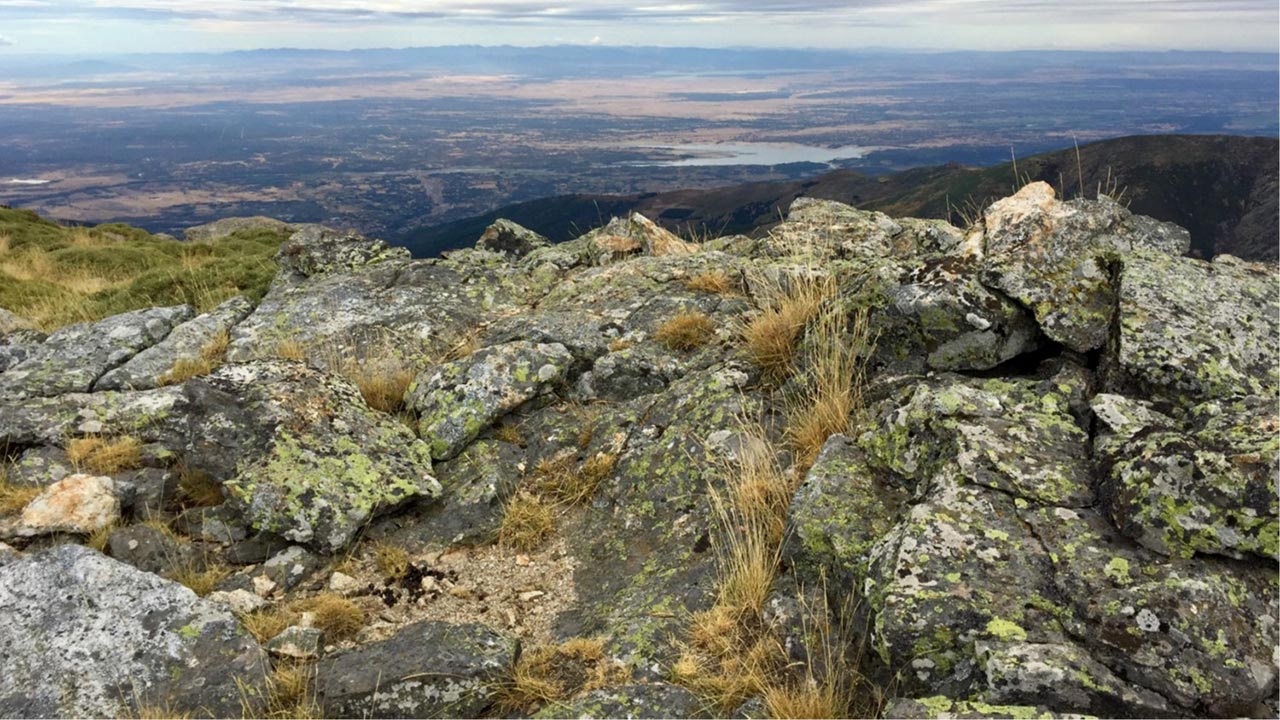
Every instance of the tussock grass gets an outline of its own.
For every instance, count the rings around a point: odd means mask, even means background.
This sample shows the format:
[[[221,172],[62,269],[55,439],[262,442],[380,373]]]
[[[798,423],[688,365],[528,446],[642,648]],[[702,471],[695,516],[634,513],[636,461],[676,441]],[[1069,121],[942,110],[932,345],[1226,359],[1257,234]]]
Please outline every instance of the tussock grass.
[[[109,543],[110,536],[118,527],[116,523],[112,523],[105,526],[94,531],[86,538],[85,545],[100,552],[105,552]]]
[[[189,507],[210,507],[221,505],[226,499],[223,493],[223,485],[207,472],[181,463],[177,468],[179,476],[178,491],[180,502]]]
[[[307,349],[304,344],[295,339],[284,339],[277,342],[272,354],[279,359],[299,362],[307,360]]]
[[[468,357],[480,349],[481,338],[483,331],[483,327],[474,327],[459,333],[448,346],[440,357],[440,362],[454,362]]]
[[[564,454],[541,460],[535,467],[532,487],[534,491],[567,505],[576,505],[588,501],[594,496],[601,481],[611,473],[617,464],[618,458],[616,454],[600,452],[578,465],[570,455]]]
[[[68,458],[78,470],[100,475],[108,475],[138,468],[141,464],[141,441],[134,436],[122,436],[114,438],[108,438],[96,436],[88,436],[71,440],[66,447]]]
[[[861,389],[863,385],[865,360],[873,342],[865,309],[856,310],[852,316],[837,308],[830,308],[821,314],[812,328],[806,350],[806,362],[800,397],[790,404],[787,411],[788,439],[797,454],[797,462],[806,469],[813,463],[828,438],[835,433],[848,432],[855,412],[862,408]]]
[[[517,492],[507,503],[498,533],[499,546],[519,551],[531,551],[540,546],[555,531],[555,514],[553,505],[538,495],[528,492]]]
[[[706,271],[693,276],[687,279],[684,284],[688,289],[699,292],[724,295],[735,292],[737,288],[737,283],[729,274],[723,271]]]
[[[267,678],[267,697],[266,718],[307,720],[320,717],[320,709],[317,704],[314,687],[315,666],[300,662],[281,661],[277,663]]]
[[[230,343],[230,333],[226,330],[222,330],[214,335],[201,349],[198,355],[192,358],[180,358],[169,371],[158,378],[159,385],[164,386],[182,383],[192,378],[207,375],[215,370],[223,364],[226,352]]]
[[[384,542],[380,542],[373,545],[371,552],[375,566],[382,577],[389,580],[399,580],[407,574],[410,563],[410,558],[408,552],[402,548]]]
[[[313,597],[300,600],[292,604],[290,609],[296,612],[314,612],[314,626],[322,630],[329,641],[336,642],[344,640],[354,635],[363,628],[367,620],[364,610],[353,602],[334,593],[324,592]]]
[[[229,576],[232,571],[228,566],[218,563],[203,563],[192,561],[182,561],[175,564],[168,572],[171,579],[189,588],[199,596],[203,597],[213,591],[217,584]]]
[[[273,606],[257,610],[253,612],[240,615],[239,619],[243,627],[260,643],[265,643],[277,636],[291,625],[296,618],[296,614],[283,606]]]
[[[0,516],[16,514],[22,511],[28,503],[41,493],[41,488],[21,485],[11,482],[5,468],[0,467]]]
[[[747,356],[762,372],[766,382],[772,384],[779,383],[792,373],[797,342],[808,323],[816,317],[824,304],[835,296],[837,289],[834,280],[827,276],[808,276],[770,281],[762,279],[758,282],[760,313],[746,322],[740,330]]]
[[[521,447],[525,447],[527,443],[518,425],[508,422],[498,425],[494,430],[494,437],[499,441]]]
[[[680,351],[690,351],[703,346],[715,338],[715,322],[704,313],[686,311],[676,315],[659,326],[653,335],[655,340],[670,349]]]
[[[376,332],[332,338],[312,348],[302,348],[301,354],[319,366],[352,382],[370,408],[390,414],[397,414],[404,410],[405,395],[417,374],[418,368],[411,358],[425,353],[403,347],[404,341],[384,329]]]
[[[611,660],[605,652],[603,641],[598,639],[575,638],[554,646],[544,646],[522,654],[513,670],[511,680],[497,690],[498,706],[502,712],[529,713],[544,705],[568,700],[580,694],[603,687],[628,682],[629,674],[621,664]]]

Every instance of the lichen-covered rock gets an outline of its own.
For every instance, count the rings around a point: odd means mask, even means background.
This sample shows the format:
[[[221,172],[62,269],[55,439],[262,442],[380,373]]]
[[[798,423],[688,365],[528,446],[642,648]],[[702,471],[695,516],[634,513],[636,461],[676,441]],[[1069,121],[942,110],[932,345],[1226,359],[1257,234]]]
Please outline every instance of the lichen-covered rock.
[[[1098,349],[1105,344],[1115,308],[1114,265],[1123,254],[1145,249],[1174,254],[1184,254],[1191,246],[1188,232],[1174,225],[1133,216],[1126,208],[1104,196],[1096,200],[1056,201],[1052,187],[1044,182],[1028,184],[1015,195],[990,205],[965,242],[966,249],[984,258],[984,282],[1018,301],[1033,312],[1046,336],[1080,353]]]
[[[210,223],[189,227],[184,230],[184,238],[190,242],[206,242],[215,241],[229,236],[235,233],[248,230],[253,231],[266,230],[280,232],[290,232],[296,230],[298,226],[273,218],[262,216],[251,216],[249,217],[234,217],[222,218]]]
[[[401,718],[478,717],[492,704],[497,683],[508,675],[517,655],[518,644],[479,625],[454,625],[442,622],[426,621],[404,627],[389,638],[330,656],[318,665],[315,683],[317,701],[326,717]]]
[[[517,258],[524,257],[537,248],[549,246],[550,242],[546,237],[506,219],[498,219],[485,230],[476,244],[477,248],[505,254]]]
[[[1052,712],[1041,705],[1000,705],[978,701],[956,700],[939,695],[926,697],[894,699],[884,711],[883,716],[890,719],[934,720],[994,720],[998,719],[1019,720],[1051,720],[1065,715]],[[1073,714],[1068,717],[1081,717]]]
[[[112,477],[75,474],[67,477],[47,487],[24,508],[15,527],[8,531],[11,536],[27,537],[57,533],[89,534],[112,525],[120,516],[120,503]]]
[[[189,319],[194,314],[189,305],[163,308],[148,308],[110,317],[96,322],[72,325],[56,331],[25,359],[0,375],[0,401],[7,403],[31,397],[46,397],[75,392],[87,392],[102,375],[125,362],[139,352],[163,340],[175,326]]]
[[[553,388],[571,366],[574,358],[563,345],[519,341],[480,349],[465,359],[448,363],[419,375],[406,395],[406,405],[419,414],[419,434],[430,446],[432,458],[447,459],[454,457],[496,419]]]
[[[0,338],[7,336],[18,331],[27,330],[32,327],[30,321],[4,308],[0,308]]]
[[[653,256],[684,255],[696,252],[698,248],[696,244],[685,242],[672,233],[660,227],[639,213],[632,213],[626,218],[613,218],[604,227],[594,230],[583,236],[583,240],[589,243],[597,264],[605,264],[638,253]]]
[[[324,633],[321,629],[295,626],[290,626],[267,642],[266,648],[273,656],[291,658],[297,660],[309,660],[319,658],[324,652]]]
[[[1051,558],[1055,596],[1045,605],[1092,657],[1135,686],[1160,694],[1177,714],[1227,717],[1255,714],[1259,703],[1274,695],[1277,679],[1274,651],[1280,639],[1275,568],[1201,557],[1193,560],[1163,557],[1124,540],[1104,517],[1091,509],[1025,508],[1020,512]]]
[[[409,252],[403,248],[392,248],[385,241],[365,238],[355,232],[335,230],[321,226],[307,226],[292,235],[281,247],[276,257],[282,272],[308,277],[351,270],[384,260],[409,258]]]
[[[226,366],[206,378],[191,381],[184,386],[194,399],[189,417],[192,435],[185,450],[187,464],[223,479],[233,472],[224,487],[252,528],[267,531],[329,554],[349,545],[361,527],[372,518],[416,497],[433,498],[441,489],[431,474],[431,460],[427,445],[416,440],[409,429],[389,416],[369,409],[351,383],[295,362],[259,362]]]
[[[1220,256],[1211,263],[1147,252],[1126,257],[1119,292],[1118,374],[1109,381],[1111,389],[1121,392],[1132,389],[1138,395],[1180,405],[1254,395],[1273,398],[1280,392],[1280,299],[1277,289],[1280,278],[1275,268],[1245,263],[1228,256]]]
[[[549,704],[533,717],[540,718],[573,718],[582,720],[611,718],[640,720],[644,719],[687,718],[703,717],[704,702],[685,688],[664,683],[654,683],[601,688],[587,693],[569,702]]]
[[[972,261],[948,257],[929,261],[904,273],[897,285],[886,291],[885,307],[871,316],[877,335],[876,351],[882,363],[891,364],[899,373],[914,366],[943,370],[987,370],[1024,353],[1035,350],[1040,343],[1040,333],[1034,320],[1026,310],[1007,298],[988,289],[978,281],[978,266]]]
[[[138,353],[121,366],[107,373],[94,384],[94,390],[144,390],[158,387],[166,374],[173,370],[178,361],[199,359],[206,345],[221,333],[228,333],[234,325],[246,317],[253,309],[252,303],[243,297],[237,297],[226,301],[211,311],[179,325],[162,341]]]
[[[894,219],[880,212],[863,211],[839,202],[809,198],[797,198],[791,205],[785,222],[777,226],[766,241],[765,253],[778,256],[788,256],[806,252],[816,252],[821,256],[869,262],[888,257],[905,258],[946,253],[960,245],[963,233],[942,220]]]
[[[975,647],[979,664],[985,677],[984,701],[999,705],[1042,705],[1061,711],[1085,712],[1103,717],[1171,717],[1177,714],[1159,694],[1146,689],[1133,686],[1118,677],[1108,668],[1090,657],[1084,649],[1076,644],[981,641]]]
[[[579,603],[559,618],[557,632],[562,637],[606,635],[608,653],[633,668],[638,679],[660,679],[676,654],[673,643],[681,627],[681,616],[708,607],[715,597],[716,566],[710,542],[714,521],[707,494],[710,487],[724,488],[725,475],[704,440],[714,432],[737,428],[739,418],[760,412],[759,398],[745,390],[749,376],[738,366],[729,364],[693,373],[675,383],[663,394],[635,399],[631,414],[614,425],[625,444],[614,471],[601,481],[597,496],[579,519],[563,531],[577,562],[574,573]],[[610,443],[612,434],[597,433],[597,442]]]
[[[136,717],[146,709],[163,708],[166,713],[230,717],[257,713],[265,696],[266,656],[227,609],[200,599],[185,587],[138,570],[78,545],[63,545],[0,565],[0,653],[5,659],[4,673],[0,673],[0,715],[7,717]]]
[[[0,373],[24,361],[38,350],[39,346],[47,337],[44,333],[20,327],[16,327],[7,332],[0,331]],[[0,325],[6,322],[0,317]],[[0,312],[4,312],[0,307]]]
[[[183,388],[176,386],[141,392],[74,393],[48,398],[35,397],[17,401],[0,401],[0,446],[62,445],[68,437],[87,435],[133,435],[148,443],[162,439],[171,446],[179,446],[187,428],[180,415],[187,402]]]
[[[788,531],[784,543],[783,554],[796,578],[812,586],[818,584],[824,577],[836,587],[859,588],[864,578],[872,547],[891,530],[905,509],[911,493],[885,480],[883,473],[876,473],[867,464],[865,454],[853,438],[838,434],[830,437],[792,499],[788,516]]]
[[[63,448],[42,445],[26,450],[7,470],[7,478],[12,483],[22,485],[43,487],[57,482],[74,473],[76,469]]]
[[[1083,379],[1068,371],[1043,380],[966,380],[953,376],[942,376],[937,383],[917,383],[876,407],[877,427],[859,439],[873,465],[912,481],[926,491],[930,477],[945,467],[952,468],[968,481],[1028,499],[1067,506],[1090,505],[1094,499],[1086,434],[1071,411],[1071,400]]]
[[[1117,528],[1149,548],[1167,555],[1190,557],[1198,552],[1240,557],[1246,553],[1280,561],[1277,539],[1280,534],[1280,506],[1275,478],[1280,477],[1280,422],[1275,401],[1252,397],[1233,403],[1205,403],[1189,409],[1185,425],[1159,413],[1144,404],[1113,395],[1098,395],[1095,400],[1099,418],[1110,427],[1099,443],[1104,466],[1107,507]]]

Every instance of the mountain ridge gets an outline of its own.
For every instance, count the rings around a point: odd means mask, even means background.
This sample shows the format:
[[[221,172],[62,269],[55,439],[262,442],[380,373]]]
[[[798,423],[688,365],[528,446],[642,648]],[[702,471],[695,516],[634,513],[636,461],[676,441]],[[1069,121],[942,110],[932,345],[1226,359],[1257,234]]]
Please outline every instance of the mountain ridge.
[[[693,236],[764,232],[778,223],[793,200],[802,196],[838,201],[896,216],[948,219],[958,225],[991,200],[1008,194],[1015,184],[1014,165],[1022,182],[1046,181],[1070,198],[1079,197],[1082,177],[1086,196],[1094,197],[1099,189],[1121,193],[1132,211],[1186,227],[1191,233],[1193,254],[1203,257],[1229,253],[1249,260],[1275,262],[1280,256],[1276,241],[1280,171],[1280,142],[1276,138],[1211,135],[1149,135],[1125,137],[1079,146],[1079,163],[1074,147],[1037,155],[992,167],[975,168],[952,164],[911,169],[888,175],[871,175],[840,169],[802,181],[770,182],[632,195],[564,195],[506,205],[480,216],[410,231],[397,240],[419,258],[471,245],[487,226],[500,218],[510,219],[559,243],[618,216],[637,211],[670,230]]]

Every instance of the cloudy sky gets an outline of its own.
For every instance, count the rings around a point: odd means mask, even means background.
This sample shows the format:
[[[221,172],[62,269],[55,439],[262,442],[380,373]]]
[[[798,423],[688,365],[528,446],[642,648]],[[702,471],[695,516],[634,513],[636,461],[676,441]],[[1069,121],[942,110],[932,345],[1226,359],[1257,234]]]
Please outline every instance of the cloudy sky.
[[[1280,4],[1275,0],[795,0],[749,0],[742,2],[671,0],[248,0],[0,0],[0,53],[75,52],[95,53],[247,49],[264,47],[361,48],[471,43],[529,45],[570,43],[616,45],[957,48],[966,49],[1197,49],[1280,52]]]

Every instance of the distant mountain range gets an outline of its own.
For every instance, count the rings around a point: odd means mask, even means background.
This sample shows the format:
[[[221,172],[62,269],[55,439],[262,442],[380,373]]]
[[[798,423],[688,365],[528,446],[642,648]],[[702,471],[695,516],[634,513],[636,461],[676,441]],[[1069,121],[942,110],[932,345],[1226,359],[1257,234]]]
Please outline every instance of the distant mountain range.
[[[1104,192],[1121,198],[1134,212],[1183,225],[1192,233],[1192,254],[1207,258],[1224,252],[1247,259],[1274,262],[1280,259],[1280,142],[1276,138],[1196,135],[1150,135],[1119,138],[1048,153],[1016,160],[1017,180],[1013,162],[983,169],[952,164],[874,176],[842,169],[802,181],[757,183],[727,187],[625,196],[605,195],[563,195],[509,205],[476,217],[411,231],[399,241],[417,256],[432,256],[446,250],[470,246],[493,220],[504,217],[561,242],[634,210],[677,232],[695,236],[762,232],[779,222],[794,199],[804,196],[835,200],[897,216],[948,218],[959,226],[994,199],[1008,195],[1014,185],[1037,180],[1048,182],[1067,198]]]

